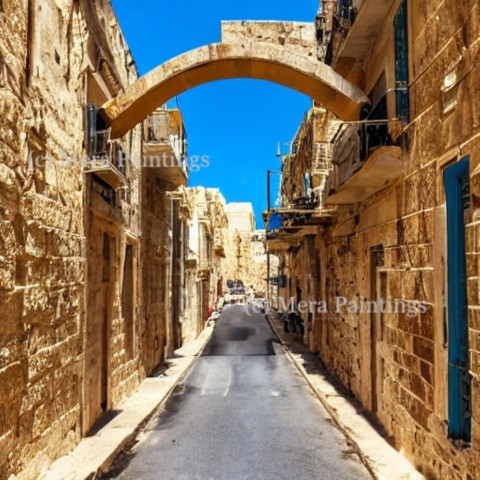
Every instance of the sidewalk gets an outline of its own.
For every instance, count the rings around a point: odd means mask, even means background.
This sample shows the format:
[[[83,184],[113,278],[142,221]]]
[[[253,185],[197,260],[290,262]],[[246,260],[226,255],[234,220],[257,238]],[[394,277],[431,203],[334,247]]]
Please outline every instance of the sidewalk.
[[[191,369],[211,336],[214,327],[207,327],[196,340],[175,351],[174,357],[167,360],[168,368],[161,377],[146,378],[141,384],[138,390],[116,409],[121,412],[95,435],[91,437],[84,438],[72,452],[60,458],[52,464],[50,468],[41,475],[40,480],[84,480],[88,478],[95,478],[98,473],[107,471],[116,457],[124,447],[134,439],[138,431],[157,410],[160,405],[168,398],[173,390]]]
[[[362,460],[374,477],[379,480],[420,480],[425,478],[414,467],[401,453],[394,449],[362,413],[363,408],[357,400],[349,396],[343,386],[333,378],[322,365],[318,356],[309,352],[303,341],[292,334],[283,332],[283,322],[275,312],[271,311],[265,316],[297,369],[304,377],[339,428],[358,452]]]

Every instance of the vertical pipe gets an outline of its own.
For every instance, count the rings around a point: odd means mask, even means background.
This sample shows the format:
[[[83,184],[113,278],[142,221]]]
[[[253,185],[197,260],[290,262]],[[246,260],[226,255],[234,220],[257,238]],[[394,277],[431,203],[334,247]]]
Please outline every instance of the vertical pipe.
[[[267,210],[268,214],[271,208],[271,204],[270,197],[271,199],[270,188],[270,178],[271,170],[267,170]]]
[[[268,250],[267,249],[267,306],[271,305],[270,304],[270,254]],[[268,245],[267,248],[268,249]]]
[[[25,87],[30,88],[31,78],[33,74],[32,69],[33,48],[34,48],[33,42],[34,38],[35,16],[35,7],[34,0],[28,0],[27,11],[27,44],[25,62]]]
[[[267,244],[268,228],[269,218],[271,206],[270,201],[271,196],[270,187],[270,177],[271,171],[267,169],[267,222],[265,232],[266,236],[266,240],[265,244],[267,249],[267,306],[270,302],[270,255],[268,251],[268,242]]]

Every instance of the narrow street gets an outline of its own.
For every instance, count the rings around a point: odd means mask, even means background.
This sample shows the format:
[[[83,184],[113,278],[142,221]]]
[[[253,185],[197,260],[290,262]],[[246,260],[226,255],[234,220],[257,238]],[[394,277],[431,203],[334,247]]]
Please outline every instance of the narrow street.
[[[155,416],[141,433],[133,450],[114,465],[114,472],[108,478],[155,480],[174,480],[321,479],[369,479],[370,475],[341,433],[333,426],[330,418],[304,380],[295,370],[278,343],[263,315],[258,313],[250,314],[246,306],[234,305],[225,308],[210,340],[193,370],[176,391],[159,414]]]

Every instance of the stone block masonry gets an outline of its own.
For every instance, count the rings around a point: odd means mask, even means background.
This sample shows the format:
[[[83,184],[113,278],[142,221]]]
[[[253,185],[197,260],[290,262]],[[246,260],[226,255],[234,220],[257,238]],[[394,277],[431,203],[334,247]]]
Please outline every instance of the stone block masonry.
[[[90,235],[94,205],[89,203],[91,183],[81,167],[61,168],[57,162],[29,166],[28,159],[49,154],[60,160],[62,152],[82,154],[84,131],[83,108],[87,97],[95,104],[95,82],[111,95],[137,78],[135,67],[111,8],[85,1],[55,0],[19,2],[3,0],[0,12],[0,207],[0,478],[34,479],[56,458],[73,448],[88,429],[84,421],[87,412],[84,385],[86,374],[85,355],[91,341],[88,328],[91,312],[85,307],[89,301],[87,287],[89,266],[87,260],[94,240]],[[120,251],[116,267],[119,273],[112,287],[112,301],[117,313],[111,313],[108,336],[108,407],[114,406],[138,385],[138,354],[127,363],[125,356],[125,325],[120,307],[120,273],[122,269]],[[133,243],[138,232],[137,214],[127,216],[122,213],[116,217],[119,251],[127,231],[133,233]],[[126,146],[141,151],[139,132],[134,131],[131,137],[120,141]],[[133,179],[129,184],[130,198],[138,198],[138,183]],[[134,205],[134,201],[126,201],[118,210],[124,212]]]
[[[283,296],[307,299],[311,296],[327,302],[328,313],[315,314],[304,339],[312,351],[318,352],[323,362],[381,423],[395,446],[402,451],[427,478],[477,478],[480,464],[479,381],[480,376],[479,283],[480,133],[478,126],[479,78],[480,3],[474,0],[458,3],[443,0],[433,1],[385,2],[385,15],[376,19],[373,14],[374,2],[358,2],[357,18],[343,21],[344,30],[334,28],[332,34],[333,57],[325,59],[348,78],[363,86],[381,112],[371,110],[369,120],[393,118],[399,114],[396,103],[399,97],[388,92],[398,87],[399,49],[408,46],[408,79],[409,117],[403,122],[402,172],[393,182],[381,184],[371,195],[345,204],[330,202],[330,223],[318,226],[318,234],[309,229],[282,254],[282,269],[287,278]],[[471,440],[465,441],[451,438],[449,403],[456,401],[449,386],[449,356],[456,347],[449,338],[455,319],[449,318],[448,307],[453,293],[447,275],[449,261],[447,247],[455,232],[448,231],[444,179],[445,169],[468,157],[470,190],[464,190],[464,207],[468,345],[467,375],[471,381],[471,413],[465,408],[464,417],[471,425]],[[298,198],[299,179],[314,168],[311,138],[320,132],[305,120],[297,134],[298,151],[286,164],[290,166],[283,180],[284,206]],[[426,306],[425,312],[413,318],[398,312],[369,313],[335,312],[336,296],[352,299],[392,298],[421,302]],[[407,3],[406,44],[397,40],[404,33],[394,28],[401,3]],[[347,181],[362,182],[360,167]],[[338,173],[340,160],[333,155],[333,179]],[[327,188],[323,193],[327,202],[330,195],[339,193]],[[343,56],[343,52],[357,52],[362,58]],[[329,142],[328,135],[319,133],[318,142]],[[360,47],[361,40],[370,46],[364,51]],[[326,116],[331,125],[339,119]],[[346,187],[337,181],[338,191]],[[281,231],[284,241],[289,236]],[[465,392],[465,405],[470,393]]]

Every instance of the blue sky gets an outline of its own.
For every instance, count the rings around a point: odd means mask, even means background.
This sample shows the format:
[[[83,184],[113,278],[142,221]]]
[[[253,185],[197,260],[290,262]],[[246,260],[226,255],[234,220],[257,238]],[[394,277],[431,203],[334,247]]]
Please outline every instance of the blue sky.
[[[310,107],[311,102],[308,97],[272,83],[248,79],[235,79],[209,83],[186,92],[178,97],[178,102],[183,114],[189,142],[189,155],[209,155],[210,166],[192,174],[188,185],[220,188],[227,201],[251,201],[254,206],[258,228],[262,228],[261,212],[266,208],[266,169],[279,169],[279,161],[275,156],[278,140],[282,143],[289,142],[295,134],[304,114]],[[173,57],[200,46],[220,41],[220,20],[282,20],[313,21],[319,5],[319,0],[205,0],[201,1],[185,0],[180,2],[160,0],[144,0],[137,3],[130,0],[111,0],[141,75]],[[177,103],[174,98],[168,105],[173,106]],[[283,152],[287,152],[288,147],[283,145]]]

